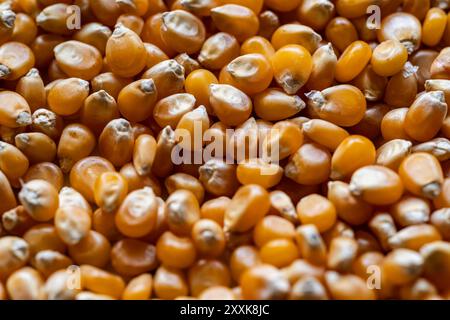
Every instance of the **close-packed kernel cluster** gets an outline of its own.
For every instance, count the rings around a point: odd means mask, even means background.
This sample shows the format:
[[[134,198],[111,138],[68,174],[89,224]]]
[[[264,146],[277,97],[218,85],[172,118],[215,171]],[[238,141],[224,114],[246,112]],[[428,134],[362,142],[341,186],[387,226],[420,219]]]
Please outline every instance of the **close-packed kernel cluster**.
[[[418,299],[450,299],[450,119],[447,114],[450,98],[450,46],[450,0],[0,0],[0,299]],[[197,155],[219,140],[227,151],[196,162],[174,162],[174,150],[182,144],[184,154]],[[271,149],[279,161],[249,152],[254,141],[258,150]],[[243,158],[228,162],[230,140],[232,154],[243,148]],[[192,139],[180,139],[180,132],[192,132]],[[194,142],[199,128],[200,144]]]

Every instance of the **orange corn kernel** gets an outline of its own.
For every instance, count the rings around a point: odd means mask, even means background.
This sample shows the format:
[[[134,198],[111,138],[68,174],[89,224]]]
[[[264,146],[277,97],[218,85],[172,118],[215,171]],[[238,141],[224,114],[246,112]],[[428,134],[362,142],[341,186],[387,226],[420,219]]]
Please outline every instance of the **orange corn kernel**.
[[[333,203],[326,198],[320,195],[316,194],[312,194],[301,199],[297,206],[297,211],[299,219],[302,224],[311,224],[315,225],[320,233],[324,232],[328,230],[333,226],[336,221],[337,216],[336,214],[336,210]]]
[[[335,78],[340,82],[347,82],[353,80],[365,67],[369,62],[372,56],[372,51],[369,45],[362,41],[355,41],[347,47],[340,57],[337,63],[336,67],[336,71]]]
[[[435,157],[427,153],[418,152],[410,155],[404,159],[399,168],[399,174],[404,184],[406,190],[416,195],[432,199],[436,198],[440,194],[444,180],[442,170],[438,161]]]
[[[143,187],[145,188],[136,190],[128,194],[121,204],[116,213],[115,218],[116,226],[121,233],[129,237],[138,238],[149,234],[155,226],[157,217],[157,200],[152,190],[148,187]]]
[[[351,85],[344,84],[330,87],[322,91],[312,91],[306,95],[309,99],[307,103],[308,108],[315,114],[323,120],[329,121],[339,126],[349,127],[357,124],[363,119],[366,109],[366,100],[362,92],[358,88]]]

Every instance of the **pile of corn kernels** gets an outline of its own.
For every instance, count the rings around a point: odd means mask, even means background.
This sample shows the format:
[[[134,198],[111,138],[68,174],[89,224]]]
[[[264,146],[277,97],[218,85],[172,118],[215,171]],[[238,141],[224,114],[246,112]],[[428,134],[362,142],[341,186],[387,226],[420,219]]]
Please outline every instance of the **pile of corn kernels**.
[[[447,115],[450,97],[450,0],[0,0],[0,299],[349,299],[450,299],[450,119]],[[260,151],[271,149],[270,158]]]

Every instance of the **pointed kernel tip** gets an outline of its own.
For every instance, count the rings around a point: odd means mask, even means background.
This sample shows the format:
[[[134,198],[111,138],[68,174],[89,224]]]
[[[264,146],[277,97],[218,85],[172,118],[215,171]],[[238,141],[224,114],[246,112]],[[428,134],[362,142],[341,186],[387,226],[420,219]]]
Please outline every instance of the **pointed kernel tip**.
[[[74,164],[72,159],[64,158],[66,157],[61,157],[59,160],[60,167],[63,173],[68,173],[70,171]]]
[[[38,14],[35,19],[36,19],[36,23],[39,25],[41,25],[45,23],[48,19],[47,15],[45,11],[40,11],[42,12]]]
[[[30,136],[26,133],[23,133],[16,135],[15,138],[16,141],[21,143],[24,144],[28,144],[30,140]]]
[[[80,86],[81,86],[85,89],[89,91],[90,89],[90,85],[88,81],[80,79],[79,82]]]
[[[115,103],[115,99],[106,91],[102,89],[94,93],[93,94],[97,95],[99,99],[106,100],[108,100]]]
[[[417,66],[415,66],[408,61],[407,61],[404,66],[403,71],[402,69],[402,74],[404,78],[408,78],[413,75],[416,74],[419,69],[419,67]]]
[[[26,77],[39,77],[40,75],[39,71],[37,71],[39,70],[35,68],[31,68],[25,76]]]
[[[315,106],[320,108],[320,107],[326,103],[326,100],[321,91],[313,90],[311,91],[305,94],[305,95]]]
[[[415,42],[412,40],[405,40],[401,41],[401,42],[407,50],[408,54],[409,55],[413,53],[415,49]]]
[[[136,6],[134,2],[130,0],[116,0],[116,3],[119,4],[124,4],[131,7],[136,8]]]

